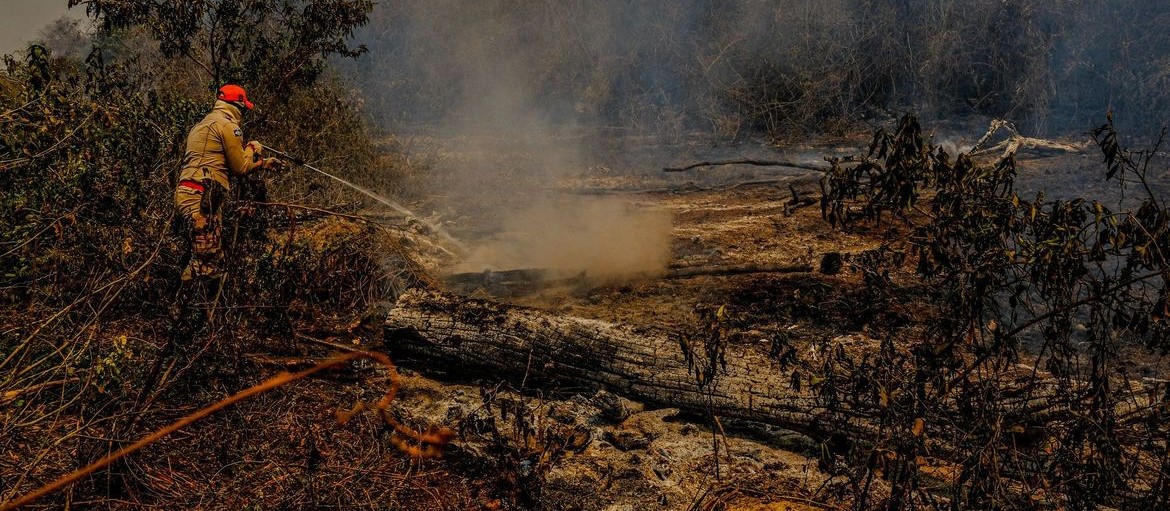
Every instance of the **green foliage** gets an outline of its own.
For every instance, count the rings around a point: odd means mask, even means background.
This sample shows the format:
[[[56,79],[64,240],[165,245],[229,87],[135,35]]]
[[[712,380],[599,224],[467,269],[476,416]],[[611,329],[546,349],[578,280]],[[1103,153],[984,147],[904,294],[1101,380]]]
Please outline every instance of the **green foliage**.
[[[258,115],[245,128],[250,138],[258,138],[265,143],[294,155],[330,172],[377,191],[385,191],[379,188],[395,185],[387,177],[388,167],[378,160],[379,152],[359,112],[354,106],[357,102],[354,92],[344,87],[338,79],[333,78],[299,89]],[[362,197],[318,174],[295,168],[272,183],[272,194],[293,202],[329,206],[355,202]],[[314,122],[299,122],[310,118]]]
[[[212,90],[226,82],[242,84],[258,108],[246,116],[243,127],[247,137],[294,154],[312,163],[328,158],[330,170],[360,181],[373,181],[368,174],[376,170],[374,146],[355,107],[357,96],[336,80],[323,77],[330,56],[358,58],[366,49],[347,42],[353,31],[365,23],[373,3],[368,0],[274,0],[170,2],[131,2],[119,0],[73,0],[70,5],[85,5],[87,13],[102,25],[101,37],[114,46],[120,38],[132,38],[135,31],[144,30],[158,46],[162,62],[139,63],[141,75],[134,78],[160,90],[177,89],[181,94]],[[352,195],[341,195],[334,185],[323,182],[321,176],[297,174],[281,181],[276,192],[295,201],[331,205],[354,200]],[[171,84],[177,76],[161,68],[189,65],[203,74],[194,84]]]
[[[168,228],[167,197],[157,192],[168,187],[168,165],[175,166],[187,125],[198,118],[200,108],[191,101],[172,100],[133,90],[125,82],[110,78],[120,73],[116,67],[104,64],[97,49],[87,60],[84,79],[52,66],[51,58],[43,47],[33,46],[25,62],[8,61],[7,77],[21,86],[19,92],[4,98],[4,129],[0,134],[0,186],[9,191],[0,200],[0,234],[12,243],[0,258],[11,279],[4,295],[9,299],[19,296],[38,302],[58,304],[81,286],[109,271],[128,272],[150,255],[161,233]],[[67,256],[78,249],[92,254],[88,259],[75,259]],[[28,286],[33,282],[44,283],[46,279],[58,280],[59,286]]]
[[[263,90],[275,99],[295,89],[313,84],[324,69],[328,56],[356,57],[365,52],[365,47],[351,47],[347,41],[355,28],[364,24],[374,3],[369,0],[254,0],[234,1],[208,0],[173,2],[147,2],[120,0],[70,0],[69,6],[85,5],[87,14],[100,21],[104,30],[111,31],[146,26],[165,58],[188,58],[206,71],[212,84],[239,83],[250,89]]]
[[[178,254],[169,230],[172,206],[170,172],[177,164],[187,126],[202,114],[196,103],[136,89],[120,66],[109,64],[96,49],[85,62],[60,62],[40,46],[32,46],[23,60],[8,58],[0,82],[9,84],[0,98],[0,226],[0,392],[19,392],[26,406],[0,416],[0,434],[7,452],[19,452],[11,440],[38,430],[52,431],[65,415],[78,413],[75,404],[101,409],[122,398],[142,374],[133,356],[153,350],[139,343],[146,334],[120,324],[163,317],[173,296]],[[91,426],[109,419],[74,415]],[[23,392],[49,385],[53,392]],[[43,464],[20,470],[49,469]],[[30,460],[42,453],[26,452]]]

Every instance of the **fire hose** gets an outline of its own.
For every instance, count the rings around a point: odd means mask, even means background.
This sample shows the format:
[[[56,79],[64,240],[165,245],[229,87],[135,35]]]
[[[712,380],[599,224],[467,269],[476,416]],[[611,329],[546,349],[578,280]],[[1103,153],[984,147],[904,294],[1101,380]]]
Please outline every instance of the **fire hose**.
[[[462,252],[467,253],[467,247],[454,238],[440,227],[419,217],[411,211],[400,205],[390,200],[340,177],[334,175],[309,164],[304,160],[281,150],[262,144],[263,149],[298,166],[312,171],[329,178],[382,204],[404,215],[408,218],[416,220],[427,226],[435,233]]]

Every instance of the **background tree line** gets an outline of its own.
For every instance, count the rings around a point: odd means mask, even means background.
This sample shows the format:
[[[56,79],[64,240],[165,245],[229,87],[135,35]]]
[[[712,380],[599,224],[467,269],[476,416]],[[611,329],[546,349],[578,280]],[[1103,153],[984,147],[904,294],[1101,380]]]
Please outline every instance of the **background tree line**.
[[[1093,2],[1082,0],[829,0],[753,0],[654,2],[611,0],[599,2],[466,2],[408,0],[378,4],[357,37],[373,51],[363,63],[349,68],[367,95],[369,109],[387,126],[406,129],[445,121],[456,127],[497,114],[481,104],[493,100],[534,111],[555,122],[739,135],[756,132],[785,136],[837,130],[858,119],[896,119],[898,112],[915,111],[930,120],[972,115],[1007,117],[1032,133],[1085,132],[1111,108],[1121,128],[1164,125],[1170,112],[1166,84],[1170,47],[1162,28],[1170,18],[1170,5],[1136,0]]]

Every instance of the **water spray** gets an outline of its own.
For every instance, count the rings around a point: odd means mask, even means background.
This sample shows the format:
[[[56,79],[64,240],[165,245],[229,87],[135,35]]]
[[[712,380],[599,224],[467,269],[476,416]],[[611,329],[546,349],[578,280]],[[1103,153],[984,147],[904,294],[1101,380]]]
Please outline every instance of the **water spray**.
[[[354,183],[329,173],[309,164],[303,160],[278,149],[264,145],[264,150],[268,151],[299,166],[323,175],[356,191],[404,215],[409,219],[413,219],[424,224],[447,242],[464,254],[468,253],[467,247],[453,237],[439,226],[420,217],[401,205]]]

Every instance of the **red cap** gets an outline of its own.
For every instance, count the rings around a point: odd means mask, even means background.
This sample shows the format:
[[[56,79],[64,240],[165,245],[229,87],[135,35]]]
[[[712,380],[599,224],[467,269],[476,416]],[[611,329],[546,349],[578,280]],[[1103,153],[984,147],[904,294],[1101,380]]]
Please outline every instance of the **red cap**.
[[[217,99],[241,104],[249,110],[253,109],[254,105],[247,99],[245,91],[242,87],[232,84],[227,84],[219,89],[217,95]]]

